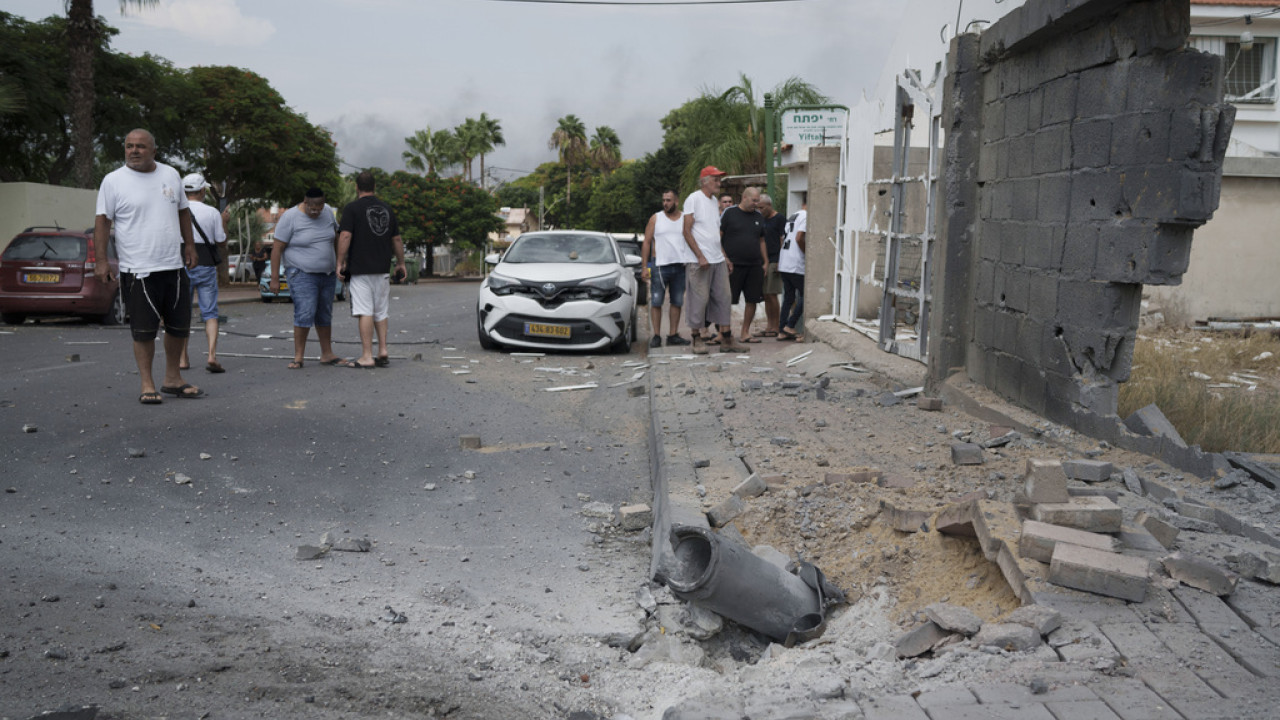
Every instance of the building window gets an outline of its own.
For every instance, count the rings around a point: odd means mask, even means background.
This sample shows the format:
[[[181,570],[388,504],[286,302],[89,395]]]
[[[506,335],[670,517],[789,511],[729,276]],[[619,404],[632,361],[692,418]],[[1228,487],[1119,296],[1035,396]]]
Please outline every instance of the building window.
[[[1255,38],[1250,49],[1241,47],[1239,36],[1192,36],[1189,41],[1190,46],[1202,51],[1215,53],[1224,57],[1224,82],[1225,100],[1236,104],[1255,103],[1274,103],[1277,97],[1276,86],[1276,38]]]

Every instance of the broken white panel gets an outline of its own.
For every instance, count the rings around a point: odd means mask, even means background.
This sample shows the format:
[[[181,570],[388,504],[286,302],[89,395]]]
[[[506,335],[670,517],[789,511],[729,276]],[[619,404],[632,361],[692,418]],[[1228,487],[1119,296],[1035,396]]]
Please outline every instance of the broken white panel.
[[[594,382],[584,383],[586,384],[567,386],[563,386],[543,389],[547,392],[553,392],[570,391],[594,389],[598,387],[598,384]]]

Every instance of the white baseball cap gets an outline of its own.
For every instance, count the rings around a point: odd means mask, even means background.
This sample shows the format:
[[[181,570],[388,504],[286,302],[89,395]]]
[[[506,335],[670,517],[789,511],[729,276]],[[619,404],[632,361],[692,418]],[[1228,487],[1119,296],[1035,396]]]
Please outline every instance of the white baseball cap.
[[[186,192],[198,192],[210,187],[201,173],[191,173],[183,178],[183,187]]]

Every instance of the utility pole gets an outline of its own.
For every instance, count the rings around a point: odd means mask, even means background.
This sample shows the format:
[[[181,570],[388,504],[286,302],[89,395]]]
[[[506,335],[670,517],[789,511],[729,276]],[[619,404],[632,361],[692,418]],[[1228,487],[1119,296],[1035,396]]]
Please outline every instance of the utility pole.
[[[541,185],[539,187],[539,195],[538,218],[539,218],[538,229],[541,230],[545,228],[544,214],[545,212],[544,200],[545,194],[545,186]]]

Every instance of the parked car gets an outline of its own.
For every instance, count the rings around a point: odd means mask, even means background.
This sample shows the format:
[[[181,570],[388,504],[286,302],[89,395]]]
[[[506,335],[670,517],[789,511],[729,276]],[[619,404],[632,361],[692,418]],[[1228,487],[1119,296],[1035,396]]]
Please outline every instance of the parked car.
[[[277,299],[292,301],[290,292],[285,274],[281,272],[279,293],[272,293],[269,286],[271,275],[271,263],[269,260],[258,282],[261,302],[269,303]],[[340,277],[336,280],[335,300],[340,301],[346,300],[345,285]]]
[[[624,254],[630,254],[642,258],[642,248],[643,236],[634,234],[612,234]],[[643,263],[636,267],[634,272],[637,284],[637,304],[643,306],[648,304],[649,293],[648,282],[643,279]]]
[[[582,231],[548,231],[522,234],[503,255],[491,254],[484,260],[494,267],[480,286],[477,310],[477,325],[480,344],[484,349],[510,348],[596,350],[608,347],[615,352],[627,352],[637,336],[636,284],[632,268],[640,265],[640,256],[623,254],[615,241],[606,233]]]
[[[228,277],[233,282],[242,282],[253,278],[252,264],[247,254],[232,254],[228,256]]]
[[[22,324],[28,316],[59,316],[74,315],[105,324],[120,324],[128,318],[119,290],[118,263],[109,247],[110,258],[98,258],[94,249],[92,228],[82,231],[51,227],[31,227],[16,236],[0,256],[0,319],[9,324]],[[110,262],[112,280],[103,284],[93,275],[98,261]]]

